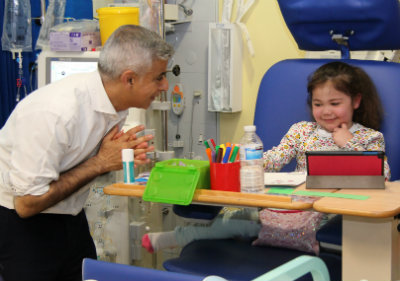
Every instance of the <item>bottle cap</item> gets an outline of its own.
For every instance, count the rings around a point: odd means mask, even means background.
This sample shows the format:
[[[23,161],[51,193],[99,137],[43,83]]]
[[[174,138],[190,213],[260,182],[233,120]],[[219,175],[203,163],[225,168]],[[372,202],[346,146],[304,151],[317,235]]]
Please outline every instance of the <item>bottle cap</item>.
[[[132,149],[122,149],[122,161],[125,162],[129,162],[134,161],[134,150]]]
[[[248,126],[244,126],[244,131],[247,132],[255,132],[256,130],[256,126],[254,125],[246,125]]]

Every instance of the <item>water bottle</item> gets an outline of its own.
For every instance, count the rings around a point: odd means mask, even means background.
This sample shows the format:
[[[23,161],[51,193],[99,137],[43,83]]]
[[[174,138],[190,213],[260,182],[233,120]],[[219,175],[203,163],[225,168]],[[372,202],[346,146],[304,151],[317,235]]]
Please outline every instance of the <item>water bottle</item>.
[[[244,126],[244,134],[240,141],[240,161],[241,165],[240,172],[240,180],[241,192],[252,193],[262,193],[264,190],[264,180],[263,157],[263,144],[261,140],[255,132],[257,127],[253,125]]]

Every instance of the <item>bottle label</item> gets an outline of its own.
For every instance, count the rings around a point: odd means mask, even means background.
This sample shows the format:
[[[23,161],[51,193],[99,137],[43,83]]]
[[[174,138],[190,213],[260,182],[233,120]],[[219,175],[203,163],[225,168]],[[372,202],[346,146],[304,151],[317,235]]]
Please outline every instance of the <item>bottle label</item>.
[[[241,160],[247,160],[262,159],[263,157],[263,150],[262,146],[258,146],[256,147],[244,147],[244,152]]]
[[[240,174],[240,176],[241,192],[250,193],[262,193],[264,190],[264,172],[262,167],[257,165],[250,165],[252,166],[247,166],[241,167]]]
[[[133,183],[135,182],[134,171],[134,162],[132,161],[128,161],[130,162],[123,162],[123,169],[124,179],[124,183],[129,184]]]

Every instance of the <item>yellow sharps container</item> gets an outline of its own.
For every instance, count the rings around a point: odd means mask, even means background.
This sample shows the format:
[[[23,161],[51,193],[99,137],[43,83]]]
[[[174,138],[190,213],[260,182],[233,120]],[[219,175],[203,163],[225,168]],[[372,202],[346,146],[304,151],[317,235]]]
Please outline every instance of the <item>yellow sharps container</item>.
[[[139,25],[139,8],[135,7],[106,7],[97,9],[97,11],[99,18],[100,33],[102,45],[103,45],[111,34],[119,27],[123,25]]]

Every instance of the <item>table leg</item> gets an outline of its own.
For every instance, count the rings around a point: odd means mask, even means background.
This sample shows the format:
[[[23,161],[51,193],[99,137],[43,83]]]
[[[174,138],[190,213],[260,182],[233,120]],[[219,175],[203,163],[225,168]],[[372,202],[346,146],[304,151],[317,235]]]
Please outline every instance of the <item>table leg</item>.
[[[397,231],[398,219],[390,218],[369,218],[349,216],[343,215],[343,241],[342,245],[343,249],[342,256],[342,280],[347,281],[359,280],[378,281],[399,280],[400,262],[399,263],[400,247],[399,232]]]

